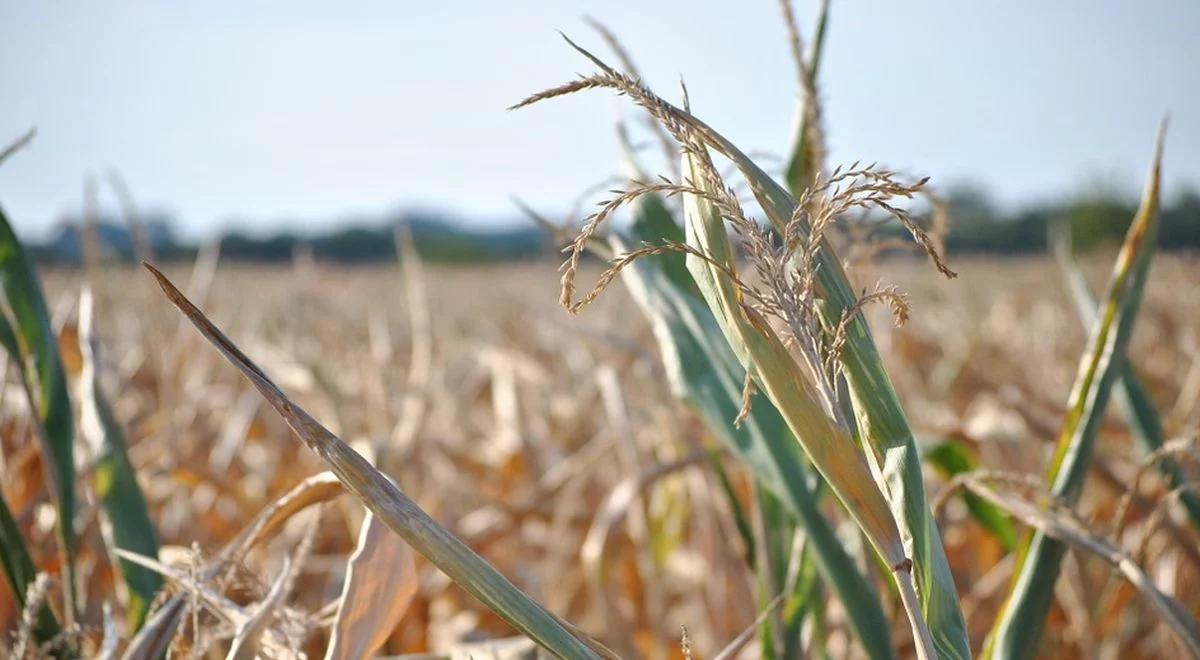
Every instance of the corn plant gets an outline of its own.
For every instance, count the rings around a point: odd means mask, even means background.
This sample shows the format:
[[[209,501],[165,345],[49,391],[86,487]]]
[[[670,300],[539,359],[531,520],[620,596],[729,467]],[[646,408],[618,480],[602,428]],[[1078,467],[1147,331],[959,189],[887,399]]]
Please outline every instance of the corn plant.
[[[620,273],[653,323],[674,389],[700,412],[717,435],[738,446],[713,413],[722,409],[696,395],[713,375],[695,362],[719,363],[717,354],[696,350],[700,333],[716,334],[694,318],[681,321],[686,300],[696,288],[745,374],[741,410],[734,415],[735,427],[749,419],[759,389],[782,418],[812,464],[892,572],[920,657],[969,657],[970,650],[958,596],[925,493],[917,444],[861,313],[864,304],[883,301],[903,320],[908,308],[895,289],[881,288],[856,295],[826,232],[848,209],[880,209],[909,231],[944,276],[955,277],[938,252],[936,241],[892,201],[923,193],[924,180],[907,185],[883,169],[853,166],[824,174],[815,68],[827,20],[827,5],[822,5],[812,53],[805,58],[789,5],[784,5],[803,96],[796,138],[784,171],[790,193],[722,135],[693,115],[686,102],[679,108],[652,92],[636,74],[623,48],[614,48],[628,71],[621,72],[567,39],[568,43],[592,62],[599,72],[529,96],[514,108],[590,89],[611,89],[640,105],[682,152],[681,176],[649,182],[640,174],[588,219],[567,250],[560,303],[578,313]],[[1104,314],[1097,319],[1051,471],[1051,493],[1073,504],[1112,382],[1120,370],[1150,257],[1157,200],[1158,155],[1149,184],[1115,270]],[[990,639],[989,652],[1001,644],[1020,648],[997,652],[1000,657],[1028,657],[1034,648],[1050,602],[1057,563],[1067,542],[1059,532],[1041,529],[1022,547],[1014,592]],[[611,263],[592,289],[577,299],[575,278],[582,253],[592,246],[605,221],[624,205],[633,206],[633,232],[643,243],[635,247],[610,236]],[[970,491],[966,496],[970,512],[1009,549],[1016,543],[1012,525],[992,500]],[[711,160],[714,152],[730,161],[741,174],[768,221],[769,231],[747,215],[738,197]],[[944,442],[928,456],[949,477],[974,475],[975,465],[958,445]],[[778,458],[772,466],[743,448],[738,454],[757,478],[769,486],[778,478]],[[855,573],[837,575],[819,559],[823,579],[836,591],[855,589],[861,577]],[[740,239],[743,256],[754,270],[756,285],[748,285],[727,235],[730,230]],[[676,224],[659,196],[681,198],[685,237],[680,241]],[[1133,410],[1145,438],[1154,434],[1144,397],[1139,408],[1135,389]],[[874,612],[851,602],[851,619],[873,620]],[[808,532],[821,529],[824,521],[798,516]],[[662,261],[658,268],[632,265],[645,257]],[[725,414],[729,415],[729,377],[725,375]],[[1175,627],[1188,646],[1187,625]],[[692,280],[681,277],[680,255]]]
[[[739,425],[734,424],[741,407],[745,370],[720,336],[716,319],[700,298],[671,279],[668,269],[674,255],[664,255],[665,259],[636,264],[623,272],[625,283],[653,322],[673,389],[696,409],[716,436],[737,456],[803,526],[812,555],[824,579],[855,614],[850,621],[871,657],[891,657],[891,645],[885,633],[886,625],[876,592],[859,571],[818,506],[815,477],[807,467],[803,452],[770,402],[758,401]],[[644,236],[653,233],[651,217],[667,210],[659,199],[647,195],[636,204],[634,229]],[[618,235],[609,237],[615,251],[625,251],[627,246]],[[672,240],[670,225],[663,225],[669,233],[658,240]]]
[[[879,462],[881,457],[859,448],[843,408],[838,404],[833,375],[826,358],[871,351],[873,366],[855,360],[843,366],[851,384],[855,373],[871,377],[875,390],[888,383],[859,314],[862,303],[851,292],[844,276],[824,283],[823,274],[841,274],[840,264],[819,233],[810,238],[810,209],[819,223],[828,223],[840,212],[855,206],[867,207],[887,196],[911,196],[921,185],[906,187],[887,172],[853,168],[830,179],[848,187],[821,198],[833,185],[809,190],[807,210],[723,137],[688,112],[661,99],[641,83],[575,46],[600,69],[600,73],[529,97],[517,107],[590,88],[610,88],[628,96],[651,113],[678,142],[683,152],[682,182],[645,185],[619,195],[585,224],[564,267],[562,303],[575,312],[595,298],[616,272],[637,258],[674,250],[685,254],[688,268],[735,354],[750,375],[744,388],[762,387],[814,464],[892,572],[911,625],[919,655],[932,657],[937,652],[966,654],[966,636],[946,562],[919,551],[941,546],[926,532],[915,535],[921,590],[913,588],[913,560],[909,557],[892,507],[911,523],[916,510],[920,524],[932,524],[923,496],[890,502],[884,492],[923,491],[918,460],[907,467]],[[686,242],[650,246],[619,256],[591,292],[574,301],[574,278],[582,252],[601,223],[620,205],[645,193],[669,193],[683,198]],[[780,247],[754,222],[748,219],[710,160],[709,147],[726,155],[740,168],[782,236]],[[768,288],[764,291],[746,287],[737,273],[726,231],[727,221],[742,238]],[[863,414],[861,421],[868,438],[896,443],[879,431],[895,431],[903,419],[896,402],[889,425],[871,424],[872,416]],[[803,366],[795,361],[766,318],[771,314],[785,323],[793,342],[806,347]],[[879,410],[896,397],[889,387],[876,399],[853,398],[860,409]],[[888,291],[876,291],[871,298],[890,302],[901,312],[902,301]],[[928,239],[902,211],[896,217],[914,230],[917,239],[928,246]],[[900,451],[916,450],[909,432]],[[791,279],[789,266],[800,262],[799,279]],[[837,344],[839,350],[821,354],[825,343]],[[843,303],[837,312],[831,312],[830,299]],[[827,294],[831,290],[843,294],[840,300]],[[927,614],[935,623],[932,631],[926,622]],[[947,269],[929,246],[940,268]],[[925,597],[925,612],[916,594]]]

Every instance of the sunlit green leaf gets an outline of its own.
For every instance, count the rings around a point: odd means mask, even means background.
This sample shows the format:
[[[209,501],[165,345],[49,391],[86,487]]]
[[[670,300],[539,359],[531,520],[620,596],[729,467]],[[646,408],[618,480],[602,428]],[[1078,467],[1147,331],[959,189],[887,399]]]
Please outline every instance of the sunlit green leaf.
[[[1163,133],[1160,129],[1152,165],[1138,212],[1134,218],[1114,267],[1103,303],[1095,317],[1047,476],[1048,485],[1054,495],[1071,505],[1078,500],[1094,450],[1096,436],[1113,386],[1119,376],[1139,308],[1157,236],[1161,156]],[[989,657],[1009,659],[1033,658],[1053,597],[1053,589],[1066,548],[1064,544],[1039,532],[1026,537],[1021,548],[1011,591],[991,632],[986,649]]]
[[[65,576],[62,582],[68,611],[72,614],[77,611],[74,586],[76,543],[72,526],[75,510],[74,420],[56,337],[52,330],[40,283],[22,245],[14,233],[6,216],[0,210],[0,284],[4,292],[5,313],[0,319],[0,340],[17,364],[37,418],[36,427],[57,512],[57,528],[64,555]]]

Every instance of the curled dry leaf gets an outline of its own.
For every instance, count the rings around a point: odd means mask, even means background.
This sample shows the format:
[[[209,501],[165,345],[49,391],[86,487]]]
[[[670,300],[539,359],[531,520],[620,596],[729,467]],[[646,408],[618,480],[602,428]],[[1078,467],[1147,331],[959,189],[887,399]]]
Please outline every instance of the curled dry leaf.
[[[362,524],[356,549],[350,558],[329,645],[325,656],[326,660],[338,660],[369,657],[380,648],[405,613],[417,591],[418,581],[414,556],[410,547],[378,521],[374,514],[368,513]]]
[[[276,609],[281,606],[286,598],[293,575],[294,563],[285,556],[283,567],[265,597],[239,627],[236,635],[226,656],[227,660],[252,660],[259,656],[261,640],[269,627]]]
[[[242,630],[251,622],[253,615],[244,608],[205,584],[182,571],[166,565],[154,559],[116,548],[115,554],[122,559],[155,571],[191,594],[210,612],[226,623]],[[265,647],[275,651],[287,649],[287,644],[274,630],[267,628],[260,641]],[[131,651],[127,650],[125,657],[129,659]]]
[[[304,480],[259,513],[251,523],[219,553],[218,557],[201,572],[200,582],[205,585],[216,577],[227,567],[238,563],[250,549],[279,529],[281,525],[297,513],[313,505],[328,501],[344,492],[341,483],[332,472],[321,472]],[[125,660],[149,660],[163,656],[170,645],[186,606],[186,594],[176,594],[153,614],[131,642],[124,656]]]

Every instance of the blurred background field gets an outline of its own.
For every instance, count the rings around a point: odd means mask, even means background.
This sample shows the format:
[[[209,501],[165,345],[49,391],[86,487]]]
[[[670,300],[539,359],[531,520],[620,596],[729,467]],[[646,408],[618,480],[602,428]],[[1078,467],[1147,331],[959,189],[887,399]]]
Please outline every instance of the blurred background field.
[[[1197,3],[1161,0],[1141,6],[1080,0],[975,8],[946,0],[908,8],[888,3],[571,2],[245,6],[240,3],[14,6],[0,12],[0,52],[12,101],[1,103],[0,256],[0,657],[450,658],[857,659],[1200,658],[1200,158]],[[615,93],[605,104],[558,99]]]
[[[202,298],[210,315],[302,405],[359,448],[397,435],[409,396],[420,399],[421,421],[384,467],[420,504],[541,602],[625,654],[679,658],[681,625],[703,658],[750,625],[757,611],[743,548],[713,475],[696,453],[716,445],[702,425],[670,395],[648,326],[623,290],[610,293],[591,313],[571,317],[556,306],[555,262],[426,268],[426,300],[406,300],[401,270],[394,266],[355,268],[301,262],[286,267],[220,266]],[[177,316],[142,270],[115,266],[93,278],[116,412],[128,430],[129,449],[168,557],[209,559],[261,509],[321,466],[252,390]],[[916,259],[886,259],[862,277],[888,276],[911,292],[915,318],[902,329],[876,317],[883,354],[918,433],[925,439],[957,437],[989,468],[1037,475],[1053,440],[1084,335],[1047,258],[954,259],[961,278],[948,284]],[[1195,283],[1200,266],[1194,256],[1165,255],[1155,263],[1132,355],[1171,429],[1194,429],[1200,420],[1200,299],[1177,294]],[[1153,657],[1165,640],[1130,588],[1122,587],[1089,630],[1087,609],[1109,578],[1108,570],[1086,559],[1074,566],[1048,626],[1046,654],[1074,655],[1086,649],[1126,657]],[[460,649],[470,640],[507,638],[512,630],[418,559],[419,588],[411,607],[382,650],[394,654]],[[300,647],[319,653],[326,633],[306,628],[338,593],[361,510],[345,495],[323,509],[310,554],[303,559],[292,599],[280,615],[309,632]],[[952,501],[938,517],[974,639],[985,634],[1008,579],[1003,549]],[[53,556],[53,532],[44,522],[45,491],[20,394],[7,384],[3,406],[5,492],[15,513],[32,527],[34,550]],[[1096,525],[1107,525],[1141,460],[1121,423],[1107,423],[1083,510]],[[1200,606],[1194,530],[1170,519],[1146,549],[1151,567],[1194,612]],[[250,603],[266,594],[268,578],[304,534],[303,515],[249,557],[234,581],[233,597]],[[81,272],[47,270],[47,296],[65,338],[71,338]],[[96,535],[83,550],[89,610],[98,608],[113,579]],[[410,384],[414,342],[410,318],[414,304],[427,307],[433,340],[426,379]],[[667,470],[611,516],[604,505],[619,485],[662,466]],[[828,614],[829,652],[836,657],[850,644],[835,603]],[[1135,515],[1140,522],[1163,494],[1161,485],[1146,488]],[[202,615],[198,643],[212,644],[219,627]],[[6,596],[0,603],[5,630],[20,616]],[[747,475],[725,456],[737,489],[747,493]],[[193,275],[179,265],[167,273],[185,286]],[[68,371],[79,369],[70,342],[63,340]],[[944,479],[929,473],[931,497],[945,486]],[[177,652],[190,648],[193,638],[186,625]],[[1108,255],[1088,262],[1100,276]],[[82,527],[96,524],[93,508]]]

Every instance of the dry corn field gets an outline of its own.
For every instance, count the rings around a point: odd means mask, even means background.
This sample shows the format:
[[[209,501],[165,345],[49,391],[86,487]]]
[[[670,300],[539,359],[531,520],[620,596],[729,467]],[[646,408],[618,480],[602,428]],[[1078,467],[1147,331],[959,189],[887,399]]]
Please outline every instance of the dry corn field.
[[[414,500],[547,607],[629,657],[681,657],[681,626],[696,657],[709,657],[751,625],[756,615],[755,575],[706,453],[721,446],[669,391],[650,329],[627,294],[614,291],[592,313],[571,317],[556,306],[554,263],[425,269],[422,287],[407,287],[400,268],[348,269],[310,265],[287,268],[218,267],[212,280],[179,267],[169,274],[192,288],[212,317],[303,407],[362,452],[390,447],[383,467]],[[94,290],[107,383],[168,562],[182,576],[193,576],[282,495],[324,469],[262,400],[180,317],[145,272],[125,269],[99,273]],[[1044,471],[1085,335],[1049,262],[1043,259],[954,261],[961,277],[948,283],[917,262],[896,259],[875,267],[912,293],[911,322],[894,329],[882,309],[874,320],[890,372],[922,439],[955,438],[988,468],[1030,477]],[[264,600],[290,556],[288,593],[273,606],[269,626],[290,649],[319,656],[364,515],[361,505],[334,491],[262,539],[215,589],[244,612]],[[1172,657],[1177,651],[1155,616],[1103,561],[1083,551],[1069,555],[1042,651],[1049,657]],[[1162,257],[1156,264],[1131,352],[1172,434],[1194,432],[1200,417],[1200,298],[1179,294],[1195,283],[1200,266],[1194,257]],[[399,610],[380,634],[384,654],[429,653],[436,657],[518,657],[529,650],[506,625],[418,557],[368,608]],[[1147,477],[1119,539],[1191,613],[1200,609],[1200,569],[1195,530],[1179,515],[1160,516],[1170,497],[1160,478]],[[937,514],[973,641],[985,635],[1013,567],[999,541],[971,518],[961,500],[951,497]],[[53,520],[20,386],[9,374],[2,414],[5,495],[37,556],[54,556]],[[1108,530],[1144,459],[1117,415],[1108,415],[1080,514],[1092,530]],[[78,520],[85,621],[99,621],[116,578],[99,535],[96,502],[82,502]],[[77,320],[81,273],[47,272],[47,296],[68,375],[81,372]],[[237,628],[202,604],[184,619],[173,645],[175,654],[221,655]],[[825,650],[832,657],[857,656],[840,607],[830,599],[821,613]],[[727,456],[720,458],[747,509],[752,480]],[[0,603],[4,630],[15,631],[20,615],[7,595]],[[930,494],[945,493],[947,481],[927,468]],[[94,650],[104,631],[86,627],[83,632]],[[853,530],[842,530],[848,546],[862,546]],[[396,561],[412,561],[410,552],[398,548]]]
[[[946,253],[952,208],[922,179],[879,166],[828,163],[817,76],[830,3],[822,1],[805,35],[787,1],[779,3],[799,88],[794,137],[785,157],[749,156],[692,109],[685,86],[674,103],[644,84],[629,53],[605,26],[589,21],[618,66],[566,39],[591,72],[520,100],[509,109],[541,113],[557,97],[605,92],[624,98],[640,120],[617,125],[625,174],[579,198],[598,205],[558,222],[518,203],[563,249],[566,258],[455,267],[422,262],[412,225],[395,226],[395,261],[386,266],[337,267],[302,246],[287,267],[221,261],[217,241],[188,258],[160,262],[127,192],[122,198],[137,269],[106,254],[95,212],[80,221],[81,268],[38,266],[0,212],[0,569],[0,657],[205,658],[710,658],[1029,659],[1200,658],[1200,258],[1159,248],[1165,121],[1159,127],[1140,200],[1119,243],[1079,255],[1075,217],[1047,219],[1049,256],[972,257]],[[0,152],[1,163],[31,142],[33,131]]]

